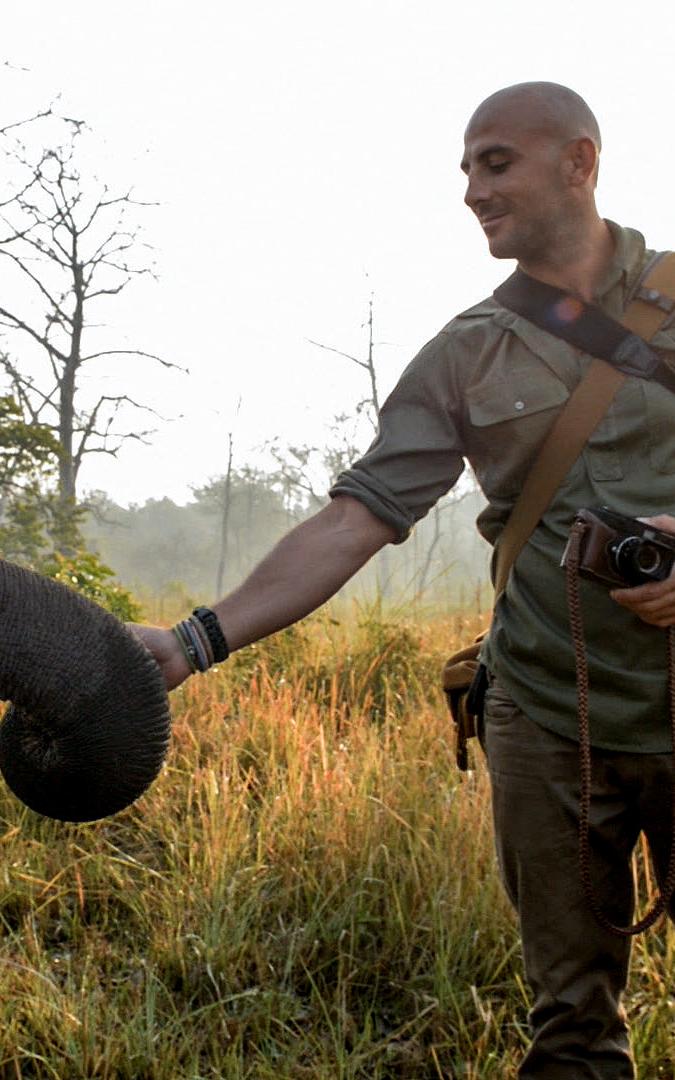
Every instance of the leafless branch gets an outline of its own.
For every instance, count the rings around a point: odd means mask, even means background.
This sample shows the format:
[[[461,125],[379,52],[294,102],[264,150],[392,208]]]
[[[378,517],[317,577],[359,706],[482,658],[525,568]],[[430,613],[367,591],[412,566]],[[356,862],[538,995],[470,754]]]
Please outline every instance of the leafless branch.
[[[343,351],[308,338],[307,341],[317,347],[336,354],[348,359],[359,366],[366,369],[368,368],[368,364],[356,357]]]
[[[31,337],[51,354],[55,355],[65,363],[67,357],[59,350],[43,335],[39,333],[21,319],[0,306],[0,325],[4,325],[10,328],[22,330]]]
[[[53,115],[52,105],[49,108],[41,111],[30,117],[4,125],[0,129],[0,135],[5,135],[8,131],[27,126],[39,120],[47,117]],[[4,66],[13,67],[7,61]],[[26,71],[29,69],[17,69]]]
[[[105,356],[116,355],[134,355],[153,360],[159,363],[165,368],[179,370],[189,375],[189,369],[168,361],[157,355],[140,350],[130,349],[115,349],[113,350],[104,350],[84,356],[80,359],[82,363]]]
[[[5,249],[0,245],[0,255],[10,259],[19,269],[24,274],[30,279],[43,295],[54,311],[56,311],[63,320],[72,323],[72,321],[60,306],[40,280],[19,257],[12,252]]]

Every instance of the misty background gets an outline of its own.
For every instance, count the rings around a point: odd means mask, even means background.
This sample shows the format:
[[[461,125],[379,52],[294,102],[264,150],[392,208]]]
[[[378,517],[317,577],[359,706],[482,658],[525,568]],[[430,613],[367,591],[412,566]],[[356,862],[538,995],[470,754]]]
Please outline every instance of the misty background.
[[[563,82],[585,95],[605,136],[598,199],[605,215],[643,230],[654,247],[673,245],[665,184],[674,162],[661,102],[669,101],[673,38],[669,6],[659,0],[639,27],[629,3],[568,4],[554,10],[527,0],[505,6],[490,0],[478,12],[436,0],[346,0],[339,6],[295,0],[281,6],[269,2],[119,3],[111,10],[74,0],[58,7],[30,0],[3,13],[0,129],[50,107],[78,125],[78,167],[87,192],[98,183],[139,203],[133,222],[135,249],[146,271],[94,310],[86,330],[91,346],[117,350],[81,371],[78,391],[84,416],[102,395],[129,397],[116,411],[117,430],[131,436],[82,458],[76,497],[93,510],[82,526],[84,536],[130,588],[168,594],[182,585],[191,598],[212,599],[217,588],[233,585],[287,528],[320,505],[335,467],[365,449],[373,435],[369,373],[352,359],[372,363],[382,401],[409,359],[454,314],[488,294],[513,268],[490,259],[481,230],[463,203],[464,179],[459,170],[464,125],[478,102],[499,86],[538,77]],[[472,525],[481,502],[466,482],[420,525],[405,545],[385,551],[352,588],[376,588],[386,595],[466,604],[485,581],[487,554]],[[43,299],[21,290],[9,259],[0,261],[0,302],[44,328]],[[40,387],[40,347],[5,325],[0,344],[22,375]],[[28,154],[47,144],[38,124],[20,135]],[[649,93],[638,92],[639,72],[649,71]]]

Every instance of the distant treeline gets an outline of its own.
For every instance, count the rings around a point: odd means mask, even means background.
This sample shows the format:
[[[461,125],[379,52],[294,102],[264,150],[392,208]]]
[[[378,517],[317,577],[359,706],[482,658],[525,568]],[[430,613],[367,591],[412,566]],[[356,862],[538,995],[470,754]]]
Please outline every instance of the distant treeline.
[[[136,593],[170,601],[213,600],[216,592],[233,588],[289,529],[309,515],[308,507],[273,476],[245,467],[193,491],[192,501],[180,506],[168,498],[152,499],[141,505],[121,508],[100,492],[91,497],[92,508],[83,530],[89,547],[114,569],[119,580]],[[476,531],[474,521],[483,504],[480,494],[470,488],[460,494],[446,497],[415,529],[405,544],[387,546],[346,588],[346,593],[372,597],[378,594],[393,602],[418,602],[451,609],[475,608],[488,601],[488,548]]]

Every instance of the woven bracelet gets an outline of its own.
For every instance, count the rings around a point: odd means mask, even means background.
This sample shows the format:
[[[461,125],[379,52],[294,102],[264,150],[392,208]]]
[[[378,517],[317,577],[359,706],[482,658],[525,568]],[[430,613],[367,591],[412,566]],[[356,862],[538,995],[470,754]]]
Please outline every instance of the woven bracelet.
[[[179,627],[185,638],[188,645],[194,652],[198,670],[203,673],[209,669],[213,662],[208,645],[205,641],[202,629],[200,624],[190,617],[179,624]]]
[[[204,629],[213,654],[213,662],[218,663],[227,660],[229,653],[229,648],[225,637],[215,614],[212,610],[205,607],[198,607],[192,613],[192,617],[198,621]]]
[[[187,626],[193,639],[197,639],[200,650],[204,654],[205,664],[204,670],[210,668],[214,663],[213,651],[205,629],[201,622],[191,615],[185,621]]]
[[[172,627],[172,631],[178,642],[185,658],[193,675],[199,670],[195,649],[186,641],[181,629],[180,623]]]

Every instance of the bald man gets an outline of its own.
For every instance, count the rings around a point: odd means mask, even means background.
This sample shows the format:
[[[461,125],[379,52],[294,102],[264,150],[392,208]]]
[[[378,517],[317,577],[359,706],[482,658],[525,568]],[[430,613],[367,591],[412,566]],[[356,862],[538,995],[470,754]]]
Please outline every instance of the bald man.
[[[628,378],[519,557],[497,608],[483,658],[490,676],[482,738],[490,769],[499,867],[520,921],[526,972],[533,993],[532,1043],[520,1067],[520,1080],[628,1080],[634,1073],[621,997],[626,977],[630,945],[597,924],[582,893],[578,867],[579,773],[574,662],[559,558],[577,508],[605,504],[626,515],[655,518],[661,527],[675,532],[675,396],[665,380]],[[162,665],[169,688],[226,651],[240,648],[299,619],[324,602],[384,544],[404,542],[414,525],[457,480],[468,459],[489,503],[476,524],[489,543],[496,543],[546,432],[590,363],[591,358],[488,298],[452,320],[415,357],[382,409],[379,434],[366,454],[335,481],[330,504],[287,536],[240,587],[207,611],[184,621],[178,634],[148,626],[137,631]],[[573,91],[552,83],[525,83],[497,92],[480,105],[468,123],[461,166],[467,178],[466,203],[478,219],[495,258],[515,259],[526,273],[620,316],[652,255],[639,233],[600,218],[594,200],[601,143],[597,122],[585,102]],[[586,613],[595,767],[591,833],[593,878],[601,904],[614,922],[627,923],[633,910],[630,854],[642,829],[649,838],[658,874],[663,879],[669,851],[673,774],[666,694],[665,627],[675,622],[675,579],[613,592],[589,585]],[[667,367],[675,370],[675,327],[665,327],[654,340]]]

